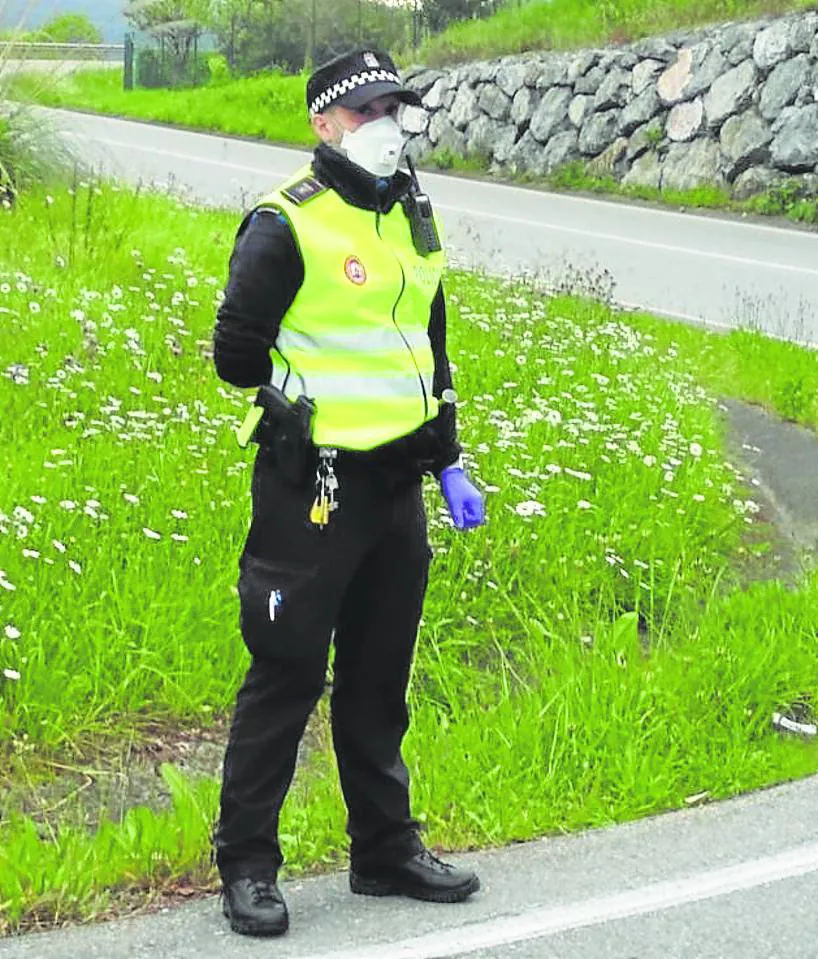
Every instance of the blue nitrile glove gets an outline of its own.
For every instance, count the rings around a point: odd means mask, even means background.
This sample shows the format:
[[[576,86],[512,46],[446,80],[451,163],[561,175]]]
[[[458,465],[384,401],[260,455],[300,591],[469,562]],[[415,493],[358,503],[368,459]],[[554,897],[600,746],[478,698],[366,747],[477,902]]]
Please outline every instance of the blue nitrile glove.
[[[461,530],[468,529],[483,525],[485,518],[484,501],[481,494],[468,478],[463,468],[457,465],[453,465],[443,470],[440,476],[441,489],[447,504],[456,528]]]

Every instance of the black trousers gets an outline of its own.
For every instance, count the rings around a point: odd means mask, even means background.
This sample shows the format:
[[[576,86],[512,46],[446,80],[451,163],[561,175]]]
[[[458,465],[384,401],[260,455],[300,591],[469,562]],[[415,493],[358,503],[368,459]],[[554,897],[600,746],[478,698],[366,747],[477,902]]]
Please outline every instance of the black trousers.
[[[325,687],[330,642],[335,644],[331,706],[333,740],[347,809],[352,861],[361,864],[412,854],[420,848],[417,823],[410,815],[408,772],[401,756],[401,743],[408,726],[406,693],[428,575],[430,554],[420,480],[396,482],[360,462],[338,460],[339,506],[324,532],[308,521],[315,487],[293,488],[281,479],[269,455],[262,451],[257,457],[252,483],[253,519],[240,564],[239,586],[242,635],[253,659],[238,696],[225,757],[219,822],[214,837],[217,867],[224,878],[257,867],[278,870],[283,860],[277,837],[279,813],[294,774],[298,747],[310,714]]]

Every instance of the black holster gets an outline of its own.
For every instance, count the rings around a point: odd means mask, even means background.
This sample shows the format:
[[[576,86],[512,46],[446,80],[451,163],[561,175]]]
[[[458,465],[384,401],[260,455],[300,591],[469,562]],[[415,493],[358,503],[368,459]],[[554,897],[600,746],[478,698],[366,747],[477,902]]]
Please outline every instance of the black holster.
[[[259,388],[255,402],[264,412],[251,440],[270,453],[283,479],[294,486],[302,486],[310,476],[310,466],[314,458],[314,446],[312,442],[312,420],[315,413],[315,404],[303,394],[291,403],[282,392],[272,385],[264,385]]]

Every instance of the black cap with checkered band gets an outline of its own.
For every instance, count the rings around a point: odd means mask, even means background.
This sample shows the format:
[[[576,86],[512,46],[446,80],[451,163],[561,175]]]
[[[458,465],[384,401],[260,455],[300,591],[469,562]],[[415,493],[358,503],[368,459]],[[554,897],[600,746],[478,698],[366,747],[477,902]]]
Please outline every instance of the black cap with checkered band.
[[[339,105],[352,109],[356,109],[379,97],[390,94],[413,106],[422,106],[422,101],[418,94],[403,85],[393,60],[384,52],[361,49],[343,55],[317,68],[308,80],[306,92],[307,106],[311,116],[322,112],[332,106]]]

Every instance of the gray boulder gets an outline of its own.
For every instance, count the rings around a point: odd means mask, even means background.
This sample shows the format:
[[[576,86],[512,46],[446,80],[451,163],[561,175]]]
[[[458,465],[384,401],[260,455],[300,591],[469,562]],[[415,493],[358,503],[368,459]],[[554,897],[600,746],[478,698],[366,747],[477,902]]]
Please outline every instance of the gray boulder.
[[[444,77],[444,73],[438,70],[423,70],[414,74],[406,73],[404,83],[410,89],[418,93],[421,97],[440,79]]]
[[[735,45],[726,57],[727,62],[732,66],[736,66],[748,59],[752,58],[753,46],[753,40],[747,40]]]
[[[558,168],[579,158],[577,131],[571,130],[558,133],[550,139],[543,152],[541,160],[541,171],[549,174]]]
[[[720,143],[723,154],[730,162],[727,172],[727,179],[731,181],[750,167],[766,163],[770,157],[769,145],[773,137],[772,131],[769,125],[753,108],[741,115],[729,118],[722,127],[720,135]]]
[[[608,147],[615,139],[619,120],[618,111],[613,110],[602,113],[593,114],[583,125],[579,135],[579,149],[582,154],[589,156],[596,156]]]
[[[631,75],[632,87],[634,95],[638,97],[649,87],[653,85],[655,79],[664,66],[660,61],[653,59],[647,59],[640,62],[634,67]]]
[[[795,53],[805,53],[809,51],[818,31],[818,14],[814,13],[808,13],[797,18],[793,23],[790,38],[791,49]]]
[[[725,186],[725,181],[721,171],[721,158],[718,144],[709,139],[699,139],[687,144],[675,144],[669,150],[663,165],[661,184],[662,190],[687,190],[702,186]]]
[[[567,110],[572,97],[570,89],[559,87],[554,87],[547,91],[532,117],[529,130],[533,137],[544,143],[563,126],[567,119]]]
[[[425,109],[407,105],[401,113],[401,124],[404,131],[410,135],[414,135],[423,133],[427,130],[430,120],[429,114]]]
[[[491,156],[498,136],[502,133],[503,125],[483,114],[472,122],[465,132],[467,153],[474,155]]]
[[[582,125],[587,114],[592,110],[593,98],[587,95],[577,94],[571,101],[568,108],[568,116],[569,120],[573,126],[578,128]]]
[[[607,75],[600,85],[594,97],[593,104],[594,111],[601,111],[624,106],[628,99],[631,88],[631,74],[615,66]]]
[[[423,102],[425,107],[430,110],[436,110],[443,106],[446,94],[450,92],[450,85],[449,78],[444,76],[439,78],[428,91],[423,98]]]
[[[539,62],[536,80],[533,85],[540,90],[545,90],[554,86],[570,86],[568,79],[569,60],[562,54],[551,54]]]
[[[568,65],[566,78],[569,85],[574,85],[578,79],[586,74],[599,60],[599,54],[595,51],[583,51],[572,59]]]
[[[631,168],[624,176],[621,181],[624,186],[648,187],[656,189],[660,188],[662,177],[662,162],[656,153],[648,152],[636,159]]]
[[[449,112],[449,118],[452,125],[459,130],[463,130],[480,115],[477,92],[468,86],[461,86],[456,95]]]
[[[517,133],[515,129],[506,125],[499,131],[492,149],[492,154],[496,162],[501,165],[506,164],[517,142]]]
[[[609,147],[596,157],[588,162],[587,167],[589,173],[599,177],[609,177],[613,176],[618,179],[626,160],[628,144],[627,137],[618,137]]]
[[[786,60],[778,64],[773,70],[762,89],[759,106],[762,115],[768,119],[774,119],[784,107],[794,102],[801,87],[809,81],[812,73],[812,67],[808,56],[801,54],[792,59]]]
[[[450,124],[442,130],[435,148],[439,151],[446,151],[460,157],[466,153],[467,144],[465,134]]]
[[[651,88],[646,89],[623,109],[620,114],[618,132],[626,136],[658,114],[663,108],[655,89]]]
[[[519,127],[529,124],[539,102],[538,96],[529,87],[522,87],[516,94],[512,103],[510,116],[513,123]]]
[[[726,25],[718,31],[718,36],[719,46],[725,56],[726,56],[736,47],[743,44],[752,43],[754,39],[756,31],[752,23],[733,23]]]
[[[433,145],[436,145],[441,136],[446,129],[452,126],[447,114],[442,110],[435,113],[430,119],[427,131],[427,135]]]
[[[656,148],[664,140],[664,132],[661,120],[656,118],[638,129],[633,133],[628,143],[627,157],[629,161],[633,161],[649,150]]]
[[[684,91],[685,99],[691,99],[708,90],[716,79],[724,73],[728,65],[720,50],[716,47],[708,49],[705,44],[700,44],[694,51],[694,58],[692,74],[689,82]]]
[[[787,123],[798,115],[800,107],[796,106],[784,107],[779,115],[772,121],[772,131],[774,135],[778,134],[784,126]]]
[[[732,186],[732,197],[737,200],[744,200],[778,186],[786,182],[786,177],[779,172],[763,167],[751,167],[737,177]]]
[[[783,19],[775,22],[770,26],[757,34],[753,46],[753,59],[760,70],[767,71],[787,58],[792,52],[791,40],[792,28],[791,20]]]
[[[701,97],[689,103],[681,103],[674,106],[669,113],[666,124],[666,133],[669,139],[674,142],[686,142],[691,140],[700,132],[704,118],[704,106]]]
[[[478,106],[490,117],[495,120],[500,121],[504,120],[509,117],[511,109],[511,99],[501,90],[496,86],[492,84],[486,84],[481,89],[478,98]]]
[[[591,95],[595,95],[604,80],[607,72],[599,66],[595,66],[582,76],[578,78],[574,85],[574,92]]]
[[[710,87],[715,80],[724,72],[726,64],[720,50],[702,42],[692,47],[686,47],[679,51],[676,62],[661,74],[657,82],[657,91],[662,102],[668,106],[672,106],[684,100],[692,99]]]
[[[752,60],[747,60],[718,78],[705,96],[704,103],[708,122],[713,127],[718,127],[728,117],[740,111],[752,101],[756,79],[756,69]]]
[[[528,65],[519,61],[512,61],[506,60],[498,68],[495,81],[498,88],[509,97],[513,98],[521,88],[525,87],[525,81]]]
[[[771,157],[773,165],[782,170],[797,172],[812,172],[818,164],[818,102],[797,110],[784,122],[773,141],[771,149]]]
[[[507,168],[513,173],[519,174],[528,172],[541,175],[544,171],[543,163],[544,147],[531,134],[530,130],[523,135],[510,152],[507,162]]]
[[[631,47],[636,55],[643,58],[658,60],[664,63],[669,63],[676,59],[678,52],[677,48],[665,38],[659,37],[651,37],[640,40]]]

